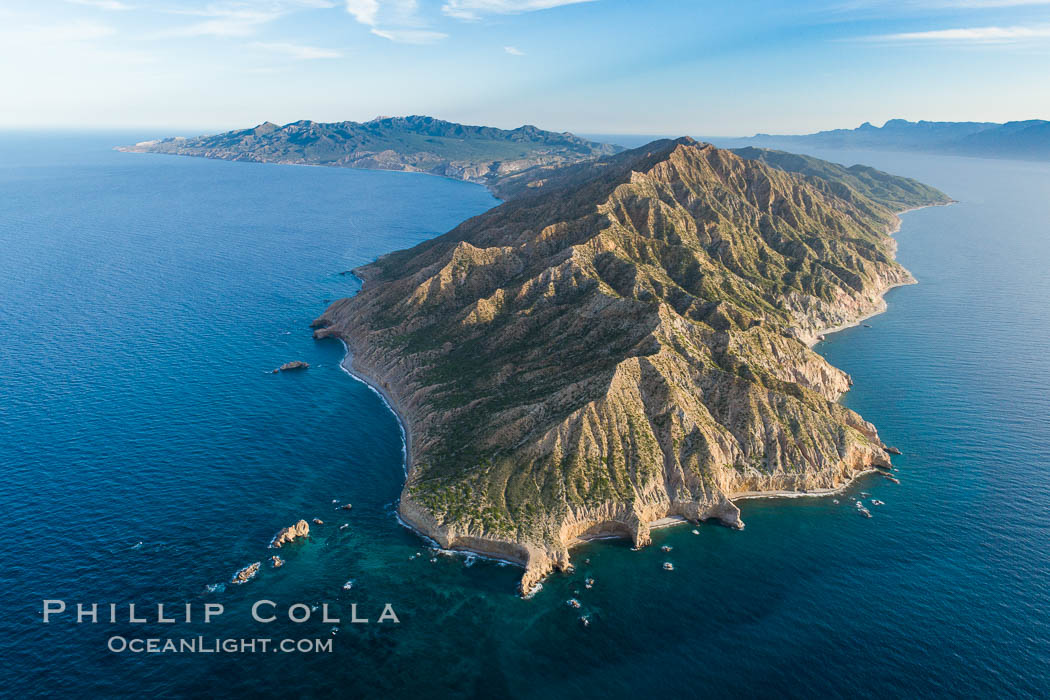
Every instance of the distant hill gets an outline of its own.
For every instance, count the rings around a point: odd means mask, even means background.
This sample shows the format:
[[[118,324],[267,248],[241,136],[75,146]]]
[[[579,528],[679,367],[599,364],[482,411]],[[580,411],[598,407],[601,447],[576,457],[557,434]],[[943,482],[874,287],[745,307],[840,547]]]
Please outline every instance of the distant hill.
[[[620,147],[587,140],[571,134],[546,131],[527,125],[511,130],[459,124],[424,116],[382,117],[366,122],[321,123],[305,120],[279,126],[268,121],[253,128],[191,138],[177,137],[139,143],[118,150],[195,156],[230,160],[425,172],[493,186],[503,177],[537,165],[557,166],[593,159],[623,151]]]
[[[920,151],[972,156],[1040,160],[1050,160],[1050,121],[1038,120],[1016,121],[1003,124],[987,122],[939,122],[923,121],[913,122],[901,119],[892,119],[879,128],[867,122],[855,129],[837,129],[805,135],[783,135],[761,134],[740,141],[782,148],[806,147]]]

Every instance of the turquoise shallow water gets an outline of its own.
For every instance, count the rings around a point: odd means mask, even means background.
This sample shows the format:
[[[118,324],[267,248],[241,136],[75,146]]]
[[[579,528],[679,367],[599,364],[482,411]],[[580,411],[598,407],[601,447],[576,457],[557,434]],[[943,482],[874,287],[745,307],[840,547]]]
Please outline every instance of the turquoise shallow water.
[[[531,601],[513,595],[518,570],[492,562],[429,554],[424,542],[397,524],[393,508],[403,479],[399,427],[374,393],[339,370],[340,344],[313,341],[307,326],[329,300],[356,291],[348,268],[437,234],[496,203],[481,187],[419,175],[248,164],[116,153],[108,147],[145,137],[137,134],[0,135],[0,482],[0,508],[7,526],[0,635],[0,687],[13,695],[216,695],[547,697],[737,694],[747,696],[1045,696],[1050,693],[1050,426],[1050,165],[875,153],[829,155],[921,178],[961,200],[958,205],[909,213],[899,235],[901,260],[922,283],[889,293],[889,311],[818,346],[857,383],[846,399],[900,449],[900,486],[872,477],[854,488],[887,502],[868,520],[856,516],[847,497],[744,502],[744,532],[711,526],[662,529],[649,549],[633,552],[624,542],[598,542],[576,551],[577,573],[552,577]],[[38,615],[43,598],[109,603],[224,603],[227,612],[212,625],[74,625],[68,616],[45,626]],[[331,654],[113,654],[105,641],[114,636],[332,638]],[[287,548],[282,570],[265,569],[248,585],[205,592],[244,565],[264,558],[273,532],[301,517],[325,519],[308,543]],[[345,620],[333,638],[331,623],[252,623],[247,607],[262,597],[284,604],[326,602]],[[373,622],[385,601],[395,606],[401,624],[346,625],[352,603]],[[273,375],[268,370],[295,358],[314,365],[305,373]],[[355,504],[347,514],[331,500]]]

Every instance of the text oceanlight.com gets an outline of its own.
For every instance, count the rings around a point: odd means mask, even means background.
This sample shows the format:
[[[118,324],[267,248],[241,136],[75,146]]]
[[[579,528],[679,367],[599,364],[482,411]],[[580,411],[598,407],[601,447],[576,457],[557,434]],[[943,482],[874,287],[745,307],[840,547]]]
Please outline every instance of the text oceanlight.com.
[[[120,636],[112,636],[107,643],[107,648],[113,653],[257,653],[275,652],[290,653],[331,653],[333,648],[333,639],[283,639],[275,640],[268,638],[228,638],[224,639],[199,637],[178,639],[142,638],[127,638]]]

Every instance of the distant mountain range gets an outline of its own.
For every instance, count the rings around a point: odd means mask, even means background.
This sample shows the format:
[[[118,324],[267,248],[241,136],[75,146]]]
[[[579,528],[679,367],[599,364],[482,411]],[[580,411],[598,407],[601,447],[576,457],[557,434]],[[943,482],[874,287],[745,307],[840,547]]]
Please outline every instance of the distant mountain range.
[[[546,131],[527,125],[512,130],[458,124],[426,116],[380,117],[367,122],[320,123],[307,120],[298,121],[280,126],[267,121],[253,128],[206,136],[169,138],[143,142],[118,150],[195,156],[231,160],[425,172],[488,185],[495,190],[495,183],[504,177],[535,166],[557,166],[593,159],[623,151],[621,147],[589,141],[571,134]]]
[[[913,122],[901,119],[892,119],[879,128],[867,122],[854,129],[837,129],[805,135],[783,135],[761,134],[739,141],[780,148],[795,148],[804,147],[918,151],[984,157],[1042,160],[1050,160],[1050,121],[1040,120],[1015,121],[1002,124],[987,122],[939,122],[923,121]]]

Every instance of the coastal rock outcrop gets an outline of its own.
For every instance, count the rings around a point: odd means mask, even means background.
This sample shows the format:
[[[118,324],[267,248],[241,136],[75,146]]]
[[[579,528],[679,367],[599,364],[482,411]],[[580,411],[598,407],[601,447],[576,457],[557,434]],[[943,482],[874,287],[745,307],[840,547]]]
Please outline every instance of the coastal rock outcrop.
[[[272,373],[276,374],[282,372],[298,370],[304,370],[309,368],[309,364],[303,361],[292,361],[282,365],[278,368],[274,369]]]
[[[260,567],[260,562],[255,562],[236,572],[231,579],[231,583],[238,584],[243,584],[253,579],[257,574]]]
[[[290,543],[299,538],[308,536],[310,530],[309,525],[306,520],[300,520],[292,526],[284,528],[277,532],[269,545],[273,548],[280,548],[282,545]]]
[[[854,181],[792,171],[790,159],[748,158],[685,138],[659,142],[591,163],[542,170],[543,187],[530,187],[537,175],[529,170],[504,182],[513,199],[439,237],[354,270],[366,284],[356,297],[335,301],[314,324],[316,337],[339,337],[349,347],[353,371],[382,390],[403,420],[409,440],[409,473],[398,509],[403,520],[446,547],[470,550],[522,564],[525,592],[549,572],[570,567],[570,547],[582,537],[616,533],[640,547],[650,543],[650,523],[671,516],[743,527],[735,496],[834,489],[889,459],[873,425],[837,402],[852,380],[807,346],[822,330],[875,312],[886,288],[912,279],[896,261],[891,237],[899,208],[947,201],[937,190],[883,173]]]

